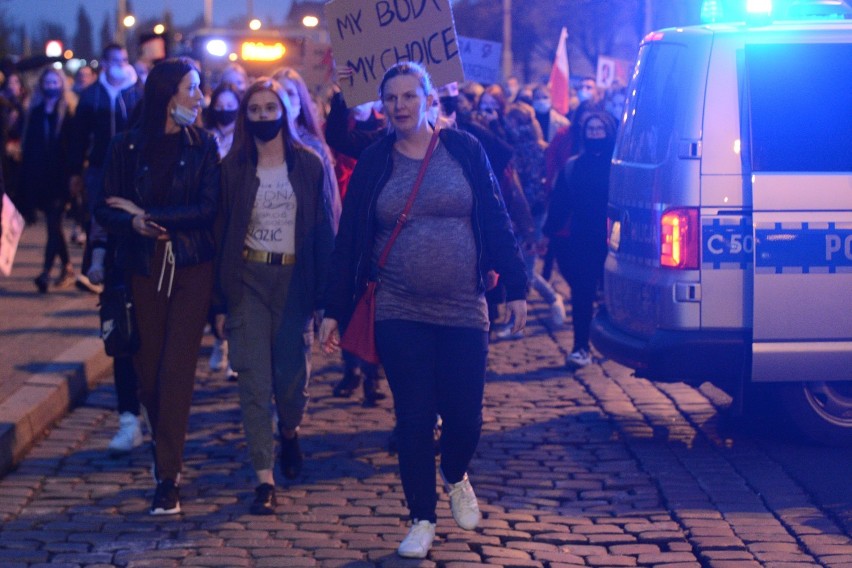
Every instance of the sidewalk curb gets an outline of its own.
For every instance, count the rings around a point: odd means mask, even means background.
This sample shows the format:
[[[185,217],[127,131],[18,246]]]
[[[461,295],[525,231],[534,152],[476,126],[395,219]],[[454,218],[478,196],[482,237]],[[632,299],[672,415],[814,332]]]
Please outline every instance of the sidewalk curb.
[[[112,373],[112,361],[104,351],[102,339],[92,336],[83,340],[59,355],[43,372],[33,374],[17,391],[0,404],[0,474],[0,478],[13,468],[24,456],[29,449],[42,435],[45,429],[49,428],[78,404],[92,387]]]

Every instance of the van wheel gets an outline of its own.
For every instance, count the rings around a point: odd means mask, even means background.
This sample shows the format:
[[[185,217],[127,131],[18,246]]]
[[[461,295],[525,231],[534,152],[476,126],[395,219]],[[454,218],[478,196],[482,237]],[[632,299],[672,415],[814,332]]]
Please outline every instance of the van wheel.
[[[813,441],[822,445],[841,446],[852,446],[852,382],[839,381],[837,382],[810,382],[779,385],[776,392],[786,413],[786,417],[790,419],[801,434]]]

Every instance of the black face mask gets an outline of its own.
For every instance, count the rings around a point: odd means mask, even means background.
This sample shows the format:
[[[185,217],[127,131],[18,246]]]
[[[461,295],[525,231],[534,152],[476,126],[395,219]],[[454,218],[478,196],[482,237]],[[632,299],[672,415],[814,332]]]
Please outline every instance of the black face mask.
[[[453,96],[443,96],[439,98],[441,104],[445,115],[449,116],[457,110],[459,97],[457,94]]]
[[[591,154],[598,155],[612,152],[612,143],[610,139],[606,138],[599,139],[586,139],[584,142],[586,152]]]
[[[211,110],[211,117],[215,124],[227,126],[233,123],[236,119],[238,114],[238,110]]]
[[[43,93],[44,97],[49,99],[58,98],[62,93],[61,88],[44,88]]]
[[[283,123],[283,116],[276,119],[261,121],[255,121],[249,120],[246,124],[247,132],[262,141],[267,142],[273,139],[280,133]]]

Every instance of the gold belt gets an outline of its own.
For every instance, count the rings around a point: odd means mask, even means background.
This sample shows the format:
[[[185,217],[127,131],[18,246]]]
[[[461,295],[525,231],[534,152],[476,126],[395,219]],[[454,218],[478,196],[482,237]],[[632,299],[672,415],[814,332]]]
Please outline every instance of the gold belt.
[[[247,247],[243,249],[242,257],[247,261],[273,265],[291,265],[295,264],[296,256],[292,254],[276,253],[254,250]]]

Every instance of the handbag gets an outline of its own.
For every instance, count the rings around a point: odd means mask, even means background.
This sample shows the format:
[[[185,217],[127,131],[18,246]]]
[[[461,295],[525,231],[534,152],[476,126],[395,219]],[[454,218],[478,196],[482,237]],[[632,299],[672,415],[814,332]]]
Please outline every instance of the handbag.
[[[378,364],[379,360],[375,339],[375,299],[378,281],[371,280],[356,305],[351,318],[343,335],[340,344],[342,348],[369,363]],[[434,131],[425,156],[421,165],[410,195],[402,212],[399,216],[392,232],[380,255],[377,265],[379,272],[385,265],[391,248],[399,233],[408,220],[408,215],[421,185],[427,166],[438,140],[438,127]]]
[[[105,287],[100,295],[99,310],[101,325],[101,337],[104,343],[106,354],[112,357],[127,357],[132,355],[139,349],[139,340],[135,317],[135,310],[130,291],[125,285]]]

